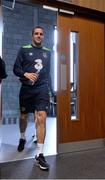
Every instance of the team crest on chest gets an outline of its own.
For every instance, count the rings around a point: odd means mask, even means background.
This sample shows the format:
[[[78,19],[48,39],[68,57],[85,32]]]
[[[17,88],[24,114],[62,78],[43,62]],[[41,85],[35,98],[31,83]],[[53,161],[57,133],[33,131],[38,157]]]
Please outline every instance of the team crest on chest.
[[[38,71],[40,72],[40,71],[43,67],[42,60],[41,59],[37,59],[33,62],[35,62],[34,68]]]
[[[45,52],[43,52],[43,57],[46,58],[47,58],[47,53]]]

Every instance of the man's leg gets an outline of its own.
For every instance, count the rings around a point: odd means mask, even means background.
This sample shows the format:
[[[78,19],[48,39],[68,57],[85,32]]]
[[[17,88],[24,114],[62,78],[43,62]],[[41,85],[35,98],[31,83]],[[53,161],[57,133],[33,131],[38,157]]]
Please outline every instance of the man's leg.
[[[45,170],[49,170],[49,165],[47,163],[43,154],[43,150],[44,144],[46,133],[46,125],[47,109],[49,101],[48,89],[40,89],[40,90],[39,92],[39,88],[37,94],[34,104],[35,102],[35,107],[36,111],[35,113],[36,119],[35,117],[36,122],[36,126],[37,142],[36,153],[35,160],[37,164],[40,168],[40,169]]]
[[[35,121],[34,127],[35,125],[34,134],[32,135],[33,141],[34,143],[38,143],[37,142],[36,129],[36,113],[37,112],[33,113],[34,117],[34,123]]]
[[[24,150],[24,148],[26,141],[25,133],[27,126],[27,114],[25,114],[21,113],[20,118],[19,124],[20,132],[20,138],[18,148],[19,153],[20,152]]]
[[[38,143],[40,143],[44,144],[45,137],[46,133],[46,112],[44,111],[36,111],[35,115],[36,117],[36,125],[37,135]]]
[[[48,170],[49,168],[49,166],[45,160],[44,156],[43,155],[43,149],[44,143],[46,132],[46,112],[44,111],[38,111],[35,113],[36,117],[36,122],[37,138],[37,145],[36,152],[36,156],[35,158],[40,168],[44,170]]]

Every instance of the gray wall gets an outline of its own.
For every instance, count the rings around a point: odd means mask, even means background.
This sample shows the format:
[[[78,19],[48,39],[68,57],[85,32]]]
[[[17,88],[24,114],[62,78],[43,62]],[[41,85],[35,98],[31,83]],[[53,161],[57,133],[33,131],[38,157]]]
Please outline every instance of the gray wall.
[[[3,7],[3,20],[4,24],[3,41],[3,58],[6,64],[6,66],[8,77],[7,79],[3,81],[2,90],[3,113],[4,122],[9,120],[12,119],[15,121],[19,118],[19,105],[18,100],[20,85],[20,83],[16,76],[13,73],[13,65],[16,58],[17,53],[20,47],[25,44],[31,43],[31,32],[33,27],[37,25],[43,26],[45,29],[45,38],[44,45],[49,48],[53,49],[54,41],[54,25],[56,25],[56,12],[55,12],[48,10],[43,9],[41,6],[37,5],[32,6],[16,3],[14,8],[13,10]],[[51,69],[52,79],[54,79],[53,68],[53,64],[54,60],[52,55],[52,62]],[[11,2],[10,2],[3,0],[3,4],[9,7],[11,7]]]

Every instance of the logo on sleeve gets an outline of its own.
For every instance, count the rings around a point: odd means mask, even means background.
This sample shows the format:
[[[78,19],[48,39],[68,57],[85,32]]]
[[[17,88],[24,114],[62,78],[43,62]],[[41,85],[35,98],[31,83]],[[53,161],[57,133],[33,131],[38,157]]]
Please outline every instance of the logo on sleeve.
[[[29,56],[33,56],[33,53],[31,52],[29,52]]]
[[[47,58],[47,53],[45,52],[43,52],[43,57],[46,58]]]

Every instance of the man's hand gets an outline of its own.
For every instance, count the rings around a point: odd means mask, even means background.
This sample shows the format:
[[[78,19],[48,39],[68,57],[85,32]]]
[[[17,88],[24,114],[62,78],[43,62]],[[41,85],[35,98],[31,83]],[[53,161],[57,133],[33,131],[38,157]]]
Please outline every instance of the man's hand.
[[[24,73],[24,75],[25,77],[33,82],[37,81],[38,75],[37,73],[29,73],[28,72]]]

